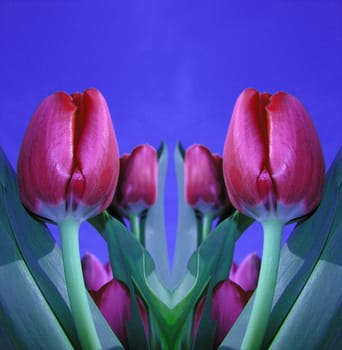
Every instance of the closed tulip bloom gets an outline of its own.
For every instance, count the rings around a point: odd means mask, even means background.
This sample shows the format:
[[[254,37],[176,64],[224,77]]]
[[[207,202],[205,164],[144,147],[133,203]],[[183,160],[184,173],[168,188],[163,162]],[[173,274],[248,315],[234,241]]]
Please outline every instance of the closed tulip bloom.
[[[236,102],[224,147],[223,164],[224,176],[230,200],[238,210],[259,220],[272,216],[283,222],[308,214],[317,207],[320,201],[324,184],[325,164],[319,139],[313,124],[306,110],[298,99],[285,92],[278,92],[273,95],[266,93],[260,93],[254,89],[250,88],[243,91]]]
[[[235,322],[246,304],[250,296],[250,293],[245,292],[239,285],[228,279],[226,279],[218,284],[213,291],[211,309],[211,318],[216,321],[216,329],[214,345],[214,349],[217,349]],[[197,305],[194,318],[193,336],[196,337],[205,302],[206,297],[203,297]]]
[[[123,283],[115,279],[113,279],[96,292],[92,292],[91,294],[96,304],[106,320],[124,347],[128,350],[128,339],[126,329],[126,321],[131,320],[131,306],[129,290]],[[149,327],[147,310],[141,299],[137,296],[137,301],[140,315],[142,320],[146,336],[149,337]]]
[[[222,166],[222,158],[216,154],[212,154],[208,148],[202,145],[195,144],[187,148],[184,159],[184,172],[185,194],[187,203],[192,207],[204,213],[209,212],[215,214],[219,213],[225,206],[229,205],[228,199],[223,177]]]
[[[133,213],[139,214],[145,209],[151,207],[155,202],[157,198],[158,184],[158,159],[156,150],[151,146],[147,144],[136,146],[131,154],[123,156],[120,160],[120,175],[116,193],[112,205],[125,215]]]
[[[23,203],[33,213],[57,222],[70,215],[77,218],[86,219],[106,209],[112,200],[119,174],[119,155],[117,143],[109,111],[105,99],[98,90],[91,88],[82,93],[76,93],[69,95],[63,92],[58,92],[44,99],[35,112],[30,122],[24,137],[19,156],[18,165],[18,177],[19,187]]]
[[[96,291],[100,289],[104,285],[112,279],[113,277],[112,271],[109,262],[103,265],[96,256],[90,253],[86,253],[82,259],[82,268],[85,285],[88,291]]]

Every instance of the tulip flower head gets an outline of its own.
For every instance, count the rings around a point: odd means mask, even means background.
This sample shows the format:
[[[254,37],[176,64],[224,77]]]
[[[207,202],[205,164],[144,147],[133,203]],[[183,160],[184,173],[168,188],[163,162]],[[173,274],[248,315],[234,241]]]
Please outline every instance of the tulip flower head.
[[[247,302],[250,296],[250,293],[245,292],[240,286],[229,279],[226,279],[218,284],[213,291],[211,309],[211,318],[217,322],[216,327],[216,331],[214,344],[214,348],[216,350],[239,316]],[[196,308],[194,319],[193,336],[195,338],[197,334],[206,299],[204,295],[199,302]]]
[[[132,213],[140,214],[144,210],[152,206],[155,202],[157,198],[158,184],[158,159],[156,150],[152,146],[145,144],[136,147],[131,154],[123,156],[120,160],[120,173],[119,180],[112,206],[124,215],[127,216]]]
[[[86,253],[82,259],[82,267],[85,284],[87,288],[104,317],[125,348],[128,348],[128,341],[125,322],[131,318],[131,309],[129,289],[121,282],[113,278],[113,274],[109,263],[103,265],[97,257],[90,253]],[[143,324],[146,336],[149,337],[149,323],[147,310],[143,302],[139,296],[137,296],[137,301],[140,314]]]
[[[42,217],[58,222],[69,216],[73,217],[81,221],[99,213],[108,207],[113,197],[119,173],[119,153],[116,139],[109,111],[105,99],[98,90],[92,88],[80,93],[69,95],[63,92],[58,92],[44,99],[35,112],[26,131],[21,148],[18,161],[18,181],[22,200],[25,206],[32,212]]]
[[[256,288],[259,275],[260,265],[260,259],[256,253],[252,253],[245,258],[239,266],[233,262],[230,273],[229,278],[217,284],[213,291],[211,309],[211,318],[217,322],[216,329],[214,349],[218,348],[218,347],[233,325]],[[194,319],[194,327],[193,336],[196,337],[201,317],[203,312],[206,296],[203,296],[199,302],[196,308]]]
[[[123,283],[113,278],[96,292],[92,292],[91,294],[96,304],[106,320],[126,350],[128,347],[128,340],[126,328],[126,321],[131,320],[131,306],[129,290]],[[137,296],[137,302],[139,311],[144,328],[146,336],[149,337],[149,327],[147,310],[141,299]]]
[[[224,176],[230,200],[238,210],[260,221],[271,216],[285,222],[307,214],[317,207],[321,198],[324,182],[325,166],[321,146],[314,126],[306,110],[298,99],[284,92],[278,92],[273,95],[266,93],[260,93],[256,90],[250,88],[243,91],[236,102],[224,147],[223,164]]]
[[[227,194],[224,182],[222,168],[222,158],[216,154],[212,154],[208,148],[202,145],[195,144],[187,148],[184,159],[184,171],[185,193],[186,200],[189,205],[203,213],[212,213],[215,215],[219,214],[224,208],[230,205]]]

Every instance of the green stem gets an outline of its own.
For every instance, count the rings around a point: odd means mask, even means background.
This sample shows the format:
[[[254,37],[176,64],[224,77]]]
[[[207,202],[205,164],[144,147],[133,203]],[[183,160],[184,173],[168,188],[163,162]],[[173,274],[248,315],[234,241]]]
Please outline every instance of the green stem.
[[[139,215],[136,213],[131,213],[129,216],[130,225],[132,233],[133,233],[136,238],[143,246],[145,245],[144,238],[141,231],[140,226],[140,222]]]
[[[261,268],[252,311],[244,338],[241,347],[242,350],[256,350],[261,347],[269,318],[272,306],[277,277],[280,256],[281,240],[283,228],[283,223],[276,219],[270,219],[262,223],[264,232],[264,241]]]
[[[202,223],[198,237],[198,241],[197,245],[200,246],[200,245],[207,237],[211,231],[212,224],[214,216],[210,213],[204,213],[202,219]]]
[[[62,246],[62,253],[64,268],[65,279],[72,313],[79,338],[83,349],[101,349],[101,345],[95,328],[90,310],[86,291],[83,278],[80,256],[78,236],[80,223],[72,218],[68,218],[59,223],[59,227]]]

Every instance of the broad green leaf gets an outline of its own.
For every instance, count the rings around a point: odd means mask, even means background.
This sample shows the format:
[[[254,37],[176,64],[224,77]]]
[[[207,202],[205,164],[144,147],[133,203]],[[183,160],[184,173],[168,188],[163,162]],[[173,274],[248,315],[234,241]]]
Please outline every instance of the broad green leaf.
[[[270,346],[271,349],[284,349],[285,345],[293,350],[306,348],[311,349],[317,348],[322,349],[340,349],[342,345],[342,257],[341,253],[342,241],[342,222],[341,218],[342,208],[342,187],[340,182],[337,192],[337,203],[335,213],[329,229],[329,236],[326,242],[322,253],[302,291],[282,324]]]
[[[298,224],[282,250],[277,283],[273,307],[265,337],[263,347],[267,349],[279,330],[283,332],[290,327],[292,310],[300,323],[301,313],[310,315],[323,313],[319,305],[327,310],[338,309],[325,317],[325,327],[329,328],[328,332],[318,329],[312,329],[316,334],[311,337],[313,348],[317,348],[328,339],[335,339],[337,331],[341,334],[341,328],[336,330],[336,324],[341,324],[341,289],[336,289],[335,281],[339,281],[341,272],[337,252],[327,250],[331,242],[337,246],[342,246],[341,227],[341,203],[340,186],[342,178],[342,149],[332,165],[327,175],[322,201],[315,213],[305,221]],[[248,304],[221,345],[219,349],[239,349],[246,329],[253,302],[253,297]],[[306,331],[306,322],[298,328],[298,336],[292,338],[294,340],[305,335],[310,336]],[[328,297],[324,300],[319,297],[321,288],[324,294],[327,289],[332,291],[332,298]],[[287,342],[288,338],[281,337],[282,343],[277,342],[277,349],[288,348]],[[331,257],[329,261],[322,258],[326,254]],[[335,262],[330,264],[331,259]]]
[[[145,246],[155,262],[156,273],[164,284],[165,285],[169,285],[170,281],[169,260],[166,240],[164,206],[165,198],[164,194],[165,190],[165,180],[167,171],[168,157],[168,153],[166,145],[163,142],[158,151],[158,197],[156,203],[148,210],[146,218],[143,225],[144,226]]]
[[[6,207],[4,202],[5,198],[8,194],[2,184],[0,190],[0,267],[0,327],[7,337],[6,343],[11,342],[12,344],[11,348],[21,349],[25,348],[46,349],[44,348],[59,349],[72,349],[72,345],[59,322],[36,284],[25,263],[22,258],[15,239],[12,234],[8,220],[5,214]]]
[[[184,185],[184,150],[179,142],[174,153],[174,159],[177,179],[178,195],[178,211],[177,232],[174,259],[174,263],[172,271],[172,288],[177,286],[185,275],[187,271],[187,263],[194,252],[197,248],[197,220],[193,209],[185,202]]]
[[[17,291],[24,295],[18,298],[25,309],[25,314],[28,318],[25,322],[16,320],[11,324],[16,327],[22,323],[25,332],[21,334],[14,332],[13,335],[19,342],[26,337],[33,339],[30,329],[31,324],[40,329],[32,320],[32,316],[36,311],[35,305],[27,296],[32,294],[32,298],[36,293],[43,298],[45,303],[49,306],[51,313],[55,319],[56,327],[62,327],[65,334],[70,340],[73,347],[79,348],[79,343],[73,323],[68,301],[67,293],[65,285],[63,267],[60,250],[45,226],[30,216],[22,206],[18,192],[15,174],[3,153],[0,151],[0,182],[5,195],[1,203],[0,216],[1,220],[6,223],[1,233],[12,239],[18,250],[16,262],[26,269],[21,279],[31,281],[30,285],[24,286]],[[104,349],[122,348],[122,347],[90,297],[89,299],[97,330]],[[42,329],[39,334],[43,340],[45,338],[50,342],[58,344],[50,328],[47,333]],[[10,289],[4,289],[3,300],[8,307],[12,307],[13,299],[7,302],[5,298],[11,298]],[[0,256],[3,256],[6,249],[1,242]],[[8,274],[11,269],[10,265],[4,268],[3,273]],[[35,343],[36,339],[32,343],[32,348],[39,348],[39,343]],[[44,321],[43,313],[39,320]],[[6,286],[1,283],[0,290]],[[12,312],[7,315],[13,317]],[[20,279],[16,276],[16,282]]]

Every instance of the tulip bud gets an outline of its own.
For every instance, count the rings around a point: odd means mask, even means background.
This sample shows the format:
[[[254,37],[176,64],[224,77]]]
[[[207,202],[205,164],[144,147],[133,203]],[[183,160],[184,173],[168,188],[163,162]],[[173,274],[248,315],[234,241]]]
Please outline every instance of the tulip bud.
[[[112,271],[109,263],[103,265],[96,256],[90,253],[88,253],[83,256],[82,261],[82,267],[85,285],[88,291],[96,291],[100,289],[104,285],[112,279],[113,277]]]
[[[261,261],[259,257],[255,252],[246,256],[239,266],[233,262],[230,272],[229,279],[237,284],[246,292],[255,290],[257,285],[259,274],[260,269]]]
[[[131,320],[131,311],[130,296],[128,288],[120,281],[113,279],[103,286],[99,291],[91,293],[92,297],[106,320],[126,350],[128,347],[128,339],[126,329],[126,321]],[[143,324],[146,336],[149,337],[149,327],[147,310],[141,299],[137,297],[138,308]]]
[[[248,300],[250,293],[246,293],[242,288],[231,280],[227,279],[219,283],[213,290],[211,308],[211,318],[217,322],[216,327],[216,331],[214,345],[214,349],[217,349],[220,344],[227,334],[240,314]],[[203,297],[199,302],[196,308],[194,319],[193,337],[196,337],[205,302],[206,297]]]
[[[35,112],[26,131],[21,148],[18,161],[18,177],[19,187],[23,203],[31,212],[54,221],[59,222],[70,216],[80,221],[84,220],[103,211],[110,203],[113,197],[119,173],[119,156],[117,143],[109,111],[105,99],[99,91],[93,88],[87,90],[83,93],[76,93],[69,95],[63,92],[56,93],[44,99]]]
[[[156,150],[151,146],[146,144],[135,147],[130,155],[124,155],[120,160],[120,174],[117,188],[112,205],[112,207],[127,216],[132,213],[139,214],[144,210],[152,206],[155,202],[157,198],[158,182],[158,159]]]
[[[243,91],[236,102],[224,147],[223,168],[224,176],[230,200],[238,210],[259,220],[263,220],[273,217],[284,223],[309,213],[318,206],[321,198],[324,182],[325,166],[321,146],[314,126],[306,110],[298,99],[284,92],[278,92],[273,95],[262,93],[250,88]]]
[[[224,182],[222,168],[222,158],[216,154],[212,154],[208,148],[202,145],[195,144],[189,147],[185,153],[184,164],[184,171],[185,193],[186,200],[191,207],[198,210],[203,213],[213,213],[214,215],[218,215],[224,207],[230,206]]]

